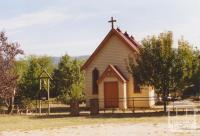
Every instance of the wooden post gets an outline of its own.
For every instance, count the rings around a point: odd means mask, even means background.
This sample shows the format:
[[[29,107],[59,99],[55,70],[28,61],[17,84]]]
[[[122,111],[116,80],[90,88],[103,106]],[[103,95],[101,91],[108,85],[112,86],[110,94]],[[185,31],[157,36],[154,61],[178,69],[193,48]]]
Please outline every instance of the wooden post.
[[[47,85],[48,89],[47,87],[48,99],[48,115],[50,115],[50,100],[49,87],[50,83],[49,85],[49,79],[47,79]]]
[[[40,79],[40,91],[42,87],[41,81],[41,77]]]
[[[39,97],[39,115],[41,115],[41,101]],[[42,87],[41,79],[40,79],[40,84],[39,85],[40,85],[40,91]],[[40,97],[40,96],[39,96]]]
[[[35,108],[36,107],[35,111],[37,114],[38,110],[38,100],[36,98],[36,104]]]
[[[41,100],[39,100],[39,115],[41,115],[41,111],[42,105],[41,104]]]
[[[135,109],[134,108],[134,97],[133,100],[133,107],[132,111],[134,114]]]

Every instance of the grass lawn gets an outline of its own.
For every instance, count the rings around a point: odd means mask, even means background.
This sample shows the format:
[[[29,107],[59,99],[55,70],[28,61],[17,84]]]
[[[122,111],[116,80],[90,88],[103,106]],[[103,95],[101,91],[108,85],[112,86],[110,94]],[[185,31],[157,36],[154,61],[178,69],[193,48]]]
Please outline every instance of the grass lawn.
[[[24,131],[39,129],[43,129],[60,128],[64,127],[77,125],[92,124],[99,123],[97,124],[110,123],[146,123],[148,122],[157,124],[158,123],[167,122],[167,117],[162,116],[158,117],[144,117],[118,116],[112,117],[114,116],[102,116],[92,117],[88,116],[78,117],[70,117],[65,115],[53,116],[48,116],[50,117],[44,116],[28,116],[10,115],[1,115],[0,118],[0,131],[20,130],[26,130]]]

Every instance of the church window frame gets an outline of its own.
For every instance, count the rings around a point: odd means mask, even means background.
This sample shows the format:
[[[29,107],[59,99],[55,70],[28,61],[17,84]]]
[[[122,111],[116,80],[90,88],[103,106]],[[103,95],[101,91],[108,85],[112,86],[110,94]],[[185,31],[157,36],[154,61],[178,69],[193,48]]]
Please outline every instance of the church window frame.
[[[92,94],[94,95],[98,94],[99,89],[97,81],[98,81],[99,77],[99,70],[96,68],[94,68],[92,72]]]
[[[135,79],[133,81],[133,85],[134,93],[141,93],[140,83],[139,85]]]

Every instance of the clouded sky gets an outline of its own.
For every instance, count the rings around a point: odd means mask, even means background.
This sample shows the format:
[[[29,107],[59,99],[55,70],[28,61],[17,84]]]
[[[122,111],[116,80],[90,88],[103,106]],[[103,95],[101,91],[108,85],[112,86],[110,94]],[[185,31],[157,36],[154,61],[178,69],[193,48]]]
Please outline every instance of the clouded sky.
[[[27,55],[31,54],[44,55],[60,56],[66,53],[73,56],[86,55],[91,54],[99,44],[111,28],[107,21],[108,21],[112,15],[117,21],[116,26],[119,26],[123,31],[127,30],[131,34],[139,41],[148,35],[158,34],[161,32],[170,30],[174,32],[175,41],[183,35],[185,39],[195,46],[200,47],[200,0],[0,0],[0,30],[5,31],[10,40],[19,42]]]

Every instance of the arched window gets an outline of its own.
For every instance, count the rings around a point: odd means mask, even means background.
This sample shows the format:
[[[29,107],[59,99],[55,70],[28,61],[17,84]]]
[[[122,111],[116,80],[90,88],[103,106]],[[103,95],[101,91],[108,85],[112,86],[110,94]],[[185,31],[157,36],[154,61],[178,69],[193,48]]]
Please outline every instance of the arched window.
[[[98,94],[98,85],[97,81],[99,78],[99,70],[98,72],[97,68],[95,68],[92,73],[92,90],[93,88],[92,93],[94,94]]]
[[[140,93],[140,91],[141,93],[140,86],[134,78],[133,84],[134,86],[134,93]]]

